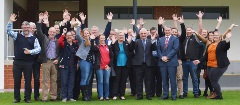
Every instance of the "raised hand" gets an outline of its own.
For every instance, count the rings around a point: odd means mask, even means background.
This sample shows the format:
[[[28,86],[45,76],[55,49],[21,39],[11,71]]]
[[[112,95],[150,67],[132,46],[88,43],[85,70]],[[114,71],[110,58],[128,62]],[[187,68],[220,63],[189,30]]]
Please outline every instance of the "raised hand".
[[[43,21],[44,24],[48,27],[49,27],[49,22],[48,18],[44,18]]]
[[[125,39],[129,42],[127,43],[131,43],[132,39],[132,36],[127,36],[129,37]]]
[[[220,15],[218,19],[217,17],[217,21],[219,22],[222,22],[222,17]]]
[[[139,22],[140,25],[144,25],[145,23],[143,18],[141,18],[140,17]]]
[[[48,19],[49,16],[47,11],[45,11],[44,14],[44,19]]]
[[[77,23],[75,16],[74,18],[72,18],[70,23],[72,27],[76,25]]]
[[[180,23],[184,23],[184,19],[183,15],[180,17],[178,17],[178,22]]]
[[[112,20],[113,15],[111,11],[110,13],[107,14],[107,18],[110,23]]]
[[[43,13],[39,13],[39,22],[42,22],[44,18],[44,14]]]
[[[86,14],[85,16],[83,12],[80,12],[79,16],[82,22],[85,21],[86,17]]]
[[[233,27],[238,27],[238,25],[234,24],[230,25]]]
[[[165,21],[164,22],[164,18],[160,17],[159,16],[158,23],[159,25],[163,25]]]
[[[172,17],[174,21],[177,21],[178,19],[177,14],[173,14]]]
[[[195,15],[199,16],[198,17],[198,18],[202,18],[204,14],[203,12],[199,11],[199,13]]]
[[[64,28],[63,30],[64,36],[67,32],[67,28]]]
[[[65,19],[68,14],[68,10],[66,9],[64,10],[63,11],[63,19]]]
[[[81,22],[76,18],[76,20],[77,26],[81,26]]]
[[[135,20],[133,19],[132,18],[130,24],[133,25],[135,25]]]
[[[16,19],[17,15],[13,13],[13,15],[12,13],[9,20],[10,22],[14,22],[18,19]]]
[[[135,38],[136,36],[136,32],[132,32],[132,37]]]

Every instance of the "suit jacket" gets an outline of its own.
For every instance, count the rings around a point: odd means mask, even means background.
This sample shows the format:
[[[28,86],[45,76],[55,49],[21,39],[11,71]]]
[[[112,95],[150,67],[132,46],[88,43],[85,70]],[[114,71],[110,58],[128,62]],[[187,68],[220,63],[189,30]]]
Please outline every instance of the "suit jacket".
[[[127,61],[126,66],[129,68],[133,67],[132,66],[132,62],[131,61],[133,54],[134,56],[133,52],[130,52],[129,48],[130,46],[127,41],[124,41],[123,43],[123,47],[127,57]],[[114,56],[114,65],[117,66],[117,62],[118,54],[120,50],[118,41],[117,41],[113,44],[111,44],[113,50]]]
[[[142,65],[142,64],[144,61],[144,49],[143,44],[141,39],[137,39],[134,43],[134,41],[131,42],[130,47],[130,51],[134,51],[135,53],[135,54],[132,60],[132,64],[135,65]],[[153,63],[153,58],[152,51],[155,51],[156,49],[156,44],[151,42],[151,40],[147,39],[146,40],[146,47],[145,51],[146,55],[145,53],[145,58],[147,66],[154,66]]]
[[[171,36],[168,41],[168,45],[165,49],[165,42],[166,38],[165,37],[161,37],[158,41],[157,51],[159,59],[158,66],[178,66],[178,62],[177,53],[179,49],[179,42],[178,38],[172,35]],[[160,59],[164,56],[168,56],[167,57],[169,61],[167,62],[162,61],[162,59]]]
[[[43,34],[42,30],[41,26],[42,28],[42,23],[37,23],[37,37],[39,41],[40,44],[41,42],[42,48],[42,49],[39,56],[38,61],[44,63],[48,62],[47,61],[47,57],[46,54],[48,43],[49,45],[50,40],[47,36]],[[58,44],[58,40],[56,39],[55,39],[56,51],[56,60],[60,61],[59,60],[60,56],[59,57],[60,51]]]

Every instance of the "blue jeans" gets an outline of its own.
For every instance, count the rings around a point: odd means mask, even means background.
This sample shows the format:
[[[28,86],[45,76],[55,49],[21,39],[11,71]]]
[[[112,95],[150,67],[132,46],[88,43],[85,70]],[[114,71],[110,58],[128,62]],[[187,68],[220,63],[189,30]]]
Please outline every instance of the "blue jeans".
[[[78,62],[80,67],[81,72],[79,72],[81,76],[81,80],[80,83],[81,87],[83,85],[88,85],[92,75],[92,63],[89,62],[85,60],[81,60]]]
[[[99,95],[97,96],[107,98],[109,95],[109,82],[110,74],[111,70],[99,69],[100,70],[96,70],[96,72],[98,80],[97,79],[98,83],[98,86],[97,84],[98,89],[98,93]]]
[[[194,95],[198,95],[198,85],[197,70],[197,65],[194,64],[193,61],[182,61],[183,75],[183,91],[186,96],[188,93],[188,81],[189,73],[190,73],[192,81],[193,89],[193,93]]]
[[[64,68],[60,68],[61,76],[61,80],[62,88],[61,86],[62,92],[62,99],[67,99],[65,98],[70,99],[74,98],[73,97],[73,89],[74,85],[75,73],[75,69],[73,68],[66,68],[68,69]]]
[[[40,94],[39,93],[40,82],[39,77],[40,79],[40,69],[41,63],[36,60],[34,60],[33,67],[33,71],[34,85],[34,98],[39,98]]]

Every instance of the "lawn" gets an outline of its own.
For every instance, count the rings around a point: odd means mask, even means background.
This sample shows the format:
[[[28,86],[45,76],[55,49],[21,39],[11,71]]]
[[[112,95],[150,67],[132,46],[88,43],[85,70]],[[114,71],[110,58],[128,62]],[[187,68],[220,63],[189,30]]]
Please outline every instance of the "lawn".
[[[127,93],[126,98],[128,100],[120,100],[112,101],[114,100],[106,101],[100,101],[96,100],[97,93],[94,93],[94,99],[95,101],[88,102],[84,102],[80,100],[73,102],[62,103],[61,101],[55,102],[49,102],[45,103],[38,101],[34,101],[32,98],[32,102],[31,105],[62,105],[66,104],[73,105],[240,105],[240,91],[223,91],[223,100],[216,100],[206,99],[206,98],[201,96],[201,97],[197,99],[192,97],[194,96],[191,94],[189,94],[188,98],[182,99],[177,99],[176,101],[168,100],[159,100],[159,98],[155,97],[154,96],[153,100],[148,100],[144,98],[143,100],[135,100],[135,97],[129,96],[129,93]],[[13,93],[0,93],[0,105],[8,105],[13,103],[11,103],[13,100]],[[22,101],[18,104],[27,104]],[[23,92],[21,95],[23,100]],[[191,93],[190,91],[189,93]]]

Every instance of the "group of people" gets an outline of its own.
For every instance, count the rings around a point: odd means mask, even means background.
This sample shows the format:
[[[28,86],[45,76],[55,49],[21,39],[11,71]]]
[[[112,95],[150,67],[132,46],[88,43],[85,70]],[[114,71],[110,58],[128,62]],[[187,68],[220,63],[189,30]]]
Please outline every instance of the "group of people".
[[[92,101],[92,86],[94,75],[96,74],[98,99],[101,101],[110,99],[115,100],[126,100],[125,96],[126,84],[128,78],[130,82],[131,95],[136,97],[137,101],[143,99],[143,82],[145,85],[146,99],[151,100],[155,95],[161,99],[166,100],[170,98],[173,100],[186,98],[188,94],[188,80],[189,74],[191,75],[194,97],[198,99],[202,92],[199,88],[201,70],[204,70],[205,86],[205,90],[203,96],[213,99],[223,99],[220,86],[218,82],[220,78],[227,69],[230,63],[227,56],[227,52],[230,46],[231,29],[239,25],[232,24],[223,35],[218,31],[223,17],[219,17],[217,26],[214,31],[210,31],[203,29],[202,20],[204,13],[200,11],[197,15],[199,19],[199,27],[198,32],[194,31],[191,27],[185,27],[183,16],[179,17],[175,14],[172,15],[174,23],[173,27],[164,26],[164,17],[159,17],[158,22],[158,29],[153,27],[148,30],[143,28],[145,23],[141,17],[137,25],[133,19],[130,24],[133,25],[133,29],[111,29],[113,15],[110,11],[107,15],[108,22],[104,32],[100,32],[98,26],[92,26],[91,29],[87,28],[85,23],[86,17],[83,13],[79,13],[79,17],[71,19],[71,15],[66,9],[63,13],[63,19],[60,23],[50,27],[48,19],[49,15],[48,12],[40,13],[38,23],[24,21],[21,26],[22,32],[20,33],[12,31],[12,26],[16,19],[16,14],[11,14],[10,19],[7,25],[7,33],[14,41],[14,54],[15,56],[13,64],[14,88],[14,103],[20,102],[20,92],[22,73],[23,71],[25,84],[24,99],[25,103],[31,103],[31,97],[32,89],[31,87],[32,73],[34,78],[34,99],[37,101],[48,102],[48,94],[50,94],[50,101],[62,100],[62,102],[75,101],[79,98],[80,92],[82,92],[82,101]],[[39,78],[41,65],[42,67],[42,97],[40,100],[39,89],[40,83]],[[171,95],[169,95],[169,80],[171,87]],[[181,27],[181,33],[177,27],[179,22]],[[208,87],[211,93],[208,96]]]

